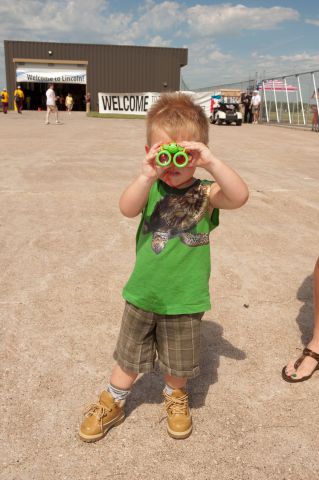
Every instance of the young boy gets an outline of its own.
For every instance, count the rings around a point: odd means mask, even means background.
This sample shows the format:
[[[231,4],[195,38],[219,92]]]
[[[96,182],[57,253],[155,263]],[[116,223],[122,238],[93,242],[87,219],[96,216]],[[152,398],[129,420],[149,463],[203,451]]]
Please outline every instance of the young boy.
[[[120,210],[124,216],[133,217],[142,214],[136,240],[136,263],[132,274],[122,292],[126,303],[121,328],[114,356],[116,362],[108,386],[101,394],[98,402],[90,406],[80,427],[79,434],[83,441],[96,441],[103,437],[110,428],[122,422],[125,416],[124,407],[125,401],[138,374],[152,371],[156,356],[166,384],[163,392],[167,414],[167,429],[170,436],[177,439],[189,437],[192,430],[192,420],[189,408],[186,387],[187,379],[197,376],[199,372],[200,325],[203,313],[211,308],[209,294],[210,257],[209,234],[218,224],[218,213],[220,208],[233,209],[242,206],[248,199],[248,187],[235,172],[214,156],[208,147],[208,121],[202,108],[194,104],[188,94],[170,93],[162,95],[149,111],[147,117],[147,145],[141,173],[123,193],[120,199]],[[180,168],[173,163],[165,167],[157,166],[156,157],[162,145],[174,143],[185,148],[191,160],[186,167]],[[198,180],[193,176],[197,167],[201,167],[215,180]]]

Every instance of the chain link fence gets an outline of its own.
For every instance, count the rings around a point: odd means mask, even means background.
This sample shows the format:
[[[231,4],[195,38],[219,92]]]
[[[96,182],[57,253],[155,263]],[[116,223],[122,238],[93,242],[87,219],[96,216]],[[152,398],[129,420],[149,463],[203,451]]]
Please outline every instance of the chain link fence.
[[[207,87],[192,90],[198,92],[212,92],[212,94],[224,89],[240,89],[241,92],[253,92],[253,90],[258,89],[262,100],[259,120],[262,122],[283,125],[299,126],[310,127],[314,130],[319,131],[318,119],[319,103],[319,70],[300,73],[260,80],[252,79],[225,84],[217,84]],[[190,90],[183,80],[181,84],[184,90]]]
[[[260,93],[262,97],[261,120],[268,123],[282,124],[302,126],[312,126],[313,129],[318,129],[319,91],[319,71],[309,72],[262,80],[258,85]]]
[[[199,92],[203,91],[207,92],[210,91],[215,92],[217,91],[226,89],[227,90],[234,90],[238,89],[242,91],[243,92],[249,91],[253,91],[256,87],[256,80],[252,79],[248,80],[244,80],[236,82],[230,83],[224,83],[206,87],[194,89],[194,91]]]

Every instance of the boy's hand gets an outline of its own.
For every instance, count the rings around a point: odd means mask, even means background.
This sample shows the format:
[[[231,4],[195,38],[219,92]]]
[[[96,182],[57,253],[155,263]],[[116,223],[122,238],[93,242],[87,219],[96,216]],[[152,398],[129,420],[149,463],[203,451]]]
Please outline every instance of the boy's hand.
[[[202,167],[212,175],[216,182],[212,187],[209,196],[210,204],[212,208],[220,208],[231,209],[238,208],[244,204],[247,200],[249,195],[248,189],[245,183],[236,172],[229,167],[220,160],[214,156],[207,146],[199,142],[186,142],[179,142],[185,148],[187,153],[192,157],[189,162],[188,166],[193,167]]]
[[[214,166],[217,160],[209,149],[206,145],[200,142],[192,142],[184,141],[179,143],[182,146],[186,149],[186,151],[190,158],[190,160],[187,166],[190,167],[201,167],[205,169],[208,169]]]
[[[155,143],[150,149],[146,155],[143,161],[142,168],[142,173],[148,180],[155,181],[163,175],[163,172],[169,167],[161,167],[157,165],[156,160],[156,156],[159,150],[162,143]]]

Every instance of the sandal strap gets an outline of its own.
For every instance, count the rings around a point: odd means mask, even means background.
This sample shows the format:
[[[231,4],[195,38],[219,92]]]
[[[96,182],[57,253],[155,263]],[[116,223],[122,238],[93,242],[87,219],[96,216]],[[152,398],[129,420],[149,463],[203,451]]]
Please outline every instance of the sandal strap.
[[[305,358],[305,356],[303,353],[296,361],[294,365],[294,369],[297,370]]]
[[[295,370],[297,370],[307,355],[308,356],[314,358],[318,363],[317,367],[315,368],[318,369],[319,367],[319,355],[308,348],[305,348],[302,353],[300,357],[297,360],[294,365]]]
[[[305,348],[303,351],[303,356],[309,356],[313,358],[318,362],[319,362],[319,354],[315,352],[308,348]]]

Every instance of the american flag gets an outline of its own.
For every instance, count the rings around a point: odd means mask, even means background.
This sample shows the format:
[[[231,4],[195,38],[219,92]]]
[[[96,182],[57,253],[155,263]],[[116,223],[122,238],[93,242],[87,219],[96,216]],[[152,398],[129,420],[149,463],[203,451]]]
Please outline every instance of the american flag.
[[[274,91],[272,90],[279,91],[286,91],[286,87],[288,92],[296,91],[299,89],[295,86],[291,85],[287,83],[287,84],[282,80],[274,79],[276,80],[267,80],[258,84],[258,90],[263,90],[263,88],[267,91]]]

